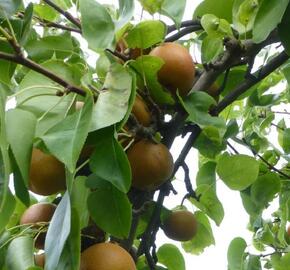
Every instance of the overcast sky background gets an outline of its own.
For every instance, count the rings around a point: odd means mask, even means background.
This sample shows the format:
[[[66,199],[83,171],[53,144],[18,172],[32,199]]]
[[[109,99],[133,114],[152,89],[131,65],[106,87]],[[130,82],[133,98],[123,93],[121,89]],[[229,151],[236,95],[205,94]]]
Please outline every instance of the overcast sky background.
[[[196,256],[183,252],[186,262],[187,270],[196,269],[206,269],[204,270],[215,269],[222,270],[227,269],[227,249],[232,239],[236,237],[243,237],[249,245],[249,250],[252,251],[251,244],[252,233],[246,230],[249,218],[243,207],[240,197],[239,192],[230,190],[219,179],[217,182],[217,194],[224,207],[225,215],[223,222],[219,227],[215,226],[214,222],[211,223],[216,243],[215,246],[208,247],[203,254]],[[169,208],[173,208],[179,205],[186,192],[183,179],[183,173],[180,169],[176,175],[176,179],[174,182],[174,186],[178,192],[177,196],[172,195],[165,200],[165,206]],[[197,151],[192,149],[187,157],[186,161],[190,169],[190,174],[193,185],[195,184],[195,178],[198,171],[198,164]],[[196,6],[203,1],[199,0],[187,0],[187,4],[184,16],[184,20],[191,19]],[[187,138],[182,139],[178,138],[172,147],[171,152],[176,160],[180,152]],[[164,243],[172,243],[180,247],[180,243],[169,239],[159,230],[157,237],[157,248]],[[97,58],[96,54],[88,51],[88,62],[94,67]],[[136,7],[135,18],[136,22],[140,21],[142,12],[139,4],[136,0]],[[98,0],[99,3],[118,5],[118,0]],[[278,206],[276,202],[272,207],[265,212],[265,218]],[[193,211],[197,210],[191,204],[185,203],[189,210]],[[161,15],[162,20],[171,25],[172,21]],[[143,18],[152,19],[152,16],[144,11]],[[277,135],[274,129],[271,134],[276,141]],[[243,153],[247,153],[251,155],[246,149],[238,148]],[[287,107],[281,106],[276,109],[281,111]],[[81,41],[82,47],[86,48],[86,42]],[[39,2],[36,0],[30,1],[26,0],[26,2]],[[194,55],[195,59],[199,59],[199,55]],[[156,14],[155,19],[160,18]],[[281,119],[283,115],[277,116]],[[80,36],[76,34],[78,39]]]

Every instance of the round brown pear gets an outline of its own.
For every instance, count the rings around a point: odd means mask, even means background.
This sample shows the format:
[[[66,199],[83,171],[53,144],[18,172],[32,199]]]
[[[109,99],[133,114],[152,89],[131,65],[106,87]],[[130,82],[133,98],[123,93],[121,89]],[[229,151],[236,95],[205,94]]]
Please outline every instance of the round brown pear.
[[[191,212],[184,210],[179,210],[171,213],[166,220],[165,220],[162,228],[165,234],[171,239],[178,241],[188,241],[190,240],[196,235],[197,231],[197,222],[194,216]]]
[[[49,203],[38,203],[33,205],[32,205],[28,208],[25,210],[20,219],[20,224],[23,225],[27,224],[28,225],[33,225],[34,223],[33,229],[37,229],[41,226],[37,223],[46,222],[50,222],[52,218],[56,208],[56,205]],[[36,239],[35,240],[35,246],[39,249],[43,249],[45,240],[46,232],[41,232],[43,233],[38,234]]]
[[[132,258],[128,252],[124,249],[116,244],[110,243],[99,243],[101,244],[96,244],[83,251],[81,255],[81,265],[80,270],[136,270],[135,264]]]
[[[33,192],[37,194],[46,196],[54,194],[62,191],[66,189],[66,185],[65,170],[64,164],[62,163],[53,156],[48,154],[43,153],[41,150],[34,148],[32,152],[31,162],[30,166],[29,183],[29,189]]]
[[[177,88],[181,96],[186,96],[192,88],[194,83],[195,75],[195,66],[191,56],[187,49],[178,43],[169,42],[161,45],[153,49],[150,53],[151,56],[155,56],[161,58],[164,62],[164,64],[158,72],[158,78],[160,83],[166,88],[174,95],[176,95]]]
[[[130,147],[127,152],[128,159],[130,163],[131,167],[132,175],[132,186],[138,189],[151,191],[157,188],[167,180],[169,179],[173,171],[174,166],[173,159],[167,147],[160,143],[155,143],[147,139],[142,139]]]
[[[133,114],[141,125],[147,127],[150,125],[151,121],[151,116],[148,107],[142,97],[138,95],[137,94],[133,105],[132,112]]]

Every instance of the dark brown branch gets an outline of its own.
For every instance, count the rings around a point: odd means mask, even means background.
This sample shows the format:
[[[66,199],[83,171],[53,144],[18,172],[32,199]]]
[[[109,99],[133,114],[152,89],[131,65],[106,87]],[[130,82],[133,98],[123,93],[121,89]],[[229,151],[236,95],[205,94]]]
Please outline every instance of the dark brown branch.
[[[259,154],[257,152],[247,140],[243,138],[242,141],[246,146],[250,149],[254,156],[256,156],[268,166],[268,168],[276,172],[282,176],[288,179],[290,179],[290,175],[285,174],[285,173],[278,169],[274,166],[271,164]]]
[[[227,144],[234,152],[234,153],[238,155],[240,153],[234,148],[236,147],[232,147],[234,146],[229,142],[227,140]]]
[[[106,51],[117,57],[123,61],[126,62],[129,60],[130,60],[130,58],[123,54],[117,51],[113,51],[109,49],[106,49]]]
[[[193,198],[197,200],[199,200],[199,198],[196,193],[193,189],[191,182],[191,181],[189,173],[189,169],[185,161],[184,161],[182,165],[181,165],[184,171],[185,176],[184,179],[185,184],[187,192],[188,192],[183,199],[181,204],[183,204],[184,199],[187,198]]]
[[[83,32],[79,29],[67,26],[53,22],[52,22],[45,20],[41,20],[39,17],[39,22],[40,26],[46,27],[50,27],[59,29],[71,32],[75,32],[80,34]]]
[[[82,96],[86,96],[86,92],[82,89],[78,87],[72,85],[54,73],[46,69],[37,63],[31,60],[18,55],[10,54],[2,52],[0,52],[0,59],[16,63],[29,68],[49,78],[65,88],[66,93],[72,92],[76,93]]]
[[[202,29],[200,25],[194,25],[181,29],[183,30],[178,31],[177,33],[170,36],[165,39],[165,42],[171,42],[175,41],[188,34],[194,32],[198,31]]]
[[[65,17],[66,18],[72,23],[78,27],[80,29],[81,29],[81,25],[78,19],[74,18],[70,13],[64,10],[60,7],[51,1],[49,0],[43,0],[46,4],[50,6]]]
[[[200,23],[200,20],[196,19],[194,20],[190,20],[184,21],[181,23],[180,28],[188,27],[193,26],[199,26],[201,31],[202,27]],[[167,30],[167,34],[168,34],[176,30],[177,30],[177,28],[175,24],[168,26]]]
[[[277,56],[269,61],[268,63],[245,80],[226,96],[225,97],[221,102],[219,102],[217,106],[211,111],[212,115],[217,115],[224,109],[233,102],[241,95],[248,90],[248,89],[256,84],[266,77],[272,72],[278,68],[283,64],[289,59],[289,56],[284,51]]]

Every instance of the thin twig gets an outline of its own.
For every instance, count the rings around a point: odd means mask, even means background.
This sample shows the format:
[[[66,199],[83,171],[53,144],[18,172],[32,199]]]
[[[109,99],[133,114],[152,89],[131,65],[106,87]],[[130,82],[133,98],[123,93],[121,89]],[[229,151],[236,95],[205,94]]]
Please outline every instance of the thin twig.
[[[174,34],[170,36],[165,39],[165,42],[172,42],[177,40],[184,36],[193,32],[195,32],[201,30],[201,26],[199,25],[194,25],[192,26],[191,26],[184,28],[176,33],[177,34]]]
[[[64,10],[53,2],[49,0],[43,0],[46,4],[50,6],[65,17],[66,18],[72,23],[78,27],[80,29],[81,29],[81,25],[78,19],[74,17],[68,12]]]

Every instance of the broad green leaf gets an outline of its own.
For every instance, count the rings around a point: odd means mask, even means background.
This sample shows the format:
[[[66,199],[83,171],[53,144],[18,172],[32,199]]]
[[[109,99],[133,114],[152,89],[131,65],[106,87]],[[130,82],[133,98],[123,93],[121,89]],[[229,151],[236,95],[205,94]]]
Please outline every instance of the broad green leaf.
[[[107,9],[101,4],[94,0],[81,0],[80,3],[81,20],[83,36],[87,41],[90,48],[96,51],[106,48],[110,47],[113,41],[114,37],[115,26],[113,21]]]
[[[164,0],[138,0],[141,4],[144,9],[145,10],[149,12],[151,14],[153,14],[161,10],[162,2],[163,4]]]
[[[206,14],[213,14],[219,18],[222,18],[226,20],[231,23],[232,21],[232,9],[234,1],[235,0],[218,0],[214,1],[210,0],[204,0],[204,1],[200,3],[198,7],[195,10],[193,17],[196,18],[201,17]]]
[[[168,270],[185,270],[185,262],[182,254],[179,249],[175,246],[171,244],[164,244],[159,248],[157,252],[158,262],[159,262],[165,266],[166,266]]]
[[[290,39],[289,32],[290,16],[290,5],[288,5],[286,10],[284,14],[281,22],[278,26],[278,32],[282,43],[289,56],[290,54]]]
[[[45,265],[46,269],[57,270],[57,266],[59,262],[66,241],[70,233],[71,229],[71,207],[70,198],[68,192],[66,192],[58,205],[50,223],[46,237],[45,244],[45,248],[46,260]]]
[[[208,162],[204,164],[200,167],[196,177],[196,184],[197,186],[202,185],[207,185],[211,186],[215,191],[216,185],[216,173],[215,175],[216,167],[216,163],[211,161]]]
[[[182,243],[182,246],[186,252],[192,253],[197,255],[202,253],[206,247],[210,246],[215,244],[215,242],[210,223],[208,219],[205,214],[199,211],[196,211],[194,215],[196,219],[198,224],[198,228],[197,233],[192,240]]]
[[[119,0],[118,20],[115,23],[116,30],[120,29],[121,28],[129,22],[133,16],[134,12],[134,1],[132,0]]]
[[[166,27],[164,23],[160,21],[150,20],[146,20],[148,21],[143,21],[138,24],[131,29],[128,33],[128,34],[125,38],[129,48],[141,48],[145,49],[150,47],[156,44],[161,42],[164,38],[166,33]]]
[[[25,76],[21,82],[17,94],[17,107],[34,113],[38,119],[36,130],[36,136],[40,136],[57,123],[61,121],[67,113],[69,106],[71,106],[73,95],[68,95],[61,97],[56,96],[56,92],[63,89],[63,88],[48,78],[34,71],[29,71]],[[42,64],[43,67],[59,75],[73,85],[79,85],[80,83],[81,71],[74,66],[69,65],[59,60],[50,60]]]
[[[221,223],[224,217],[224,210],[222,205],[218,198],[214,189],[212,186],[206,184],[202,184],[197,187],[196,192],[197,196],[199,196],[199,200],[198,201],[195,199],[191,198],[190,201],[197,207],[205,213],[212,219],[213,219],[218,227]]]
[[[60,14],[54,9],[42,1],[38,4],[34,4],[34,10],[37,15],[41,18],[50,21],[52,21],[59,17]]]
[[[232,31],[231,26],[227,21],[223,19],[219,19],[219,18],[212,14],[205,14],[201,19],[201,24],[203,28],[207,33],[209,36],[216,37],[220,37],[221,40],[223,38],[221,37],[226,37],[233,36],[233,32]]]
[[[183,17],[186,5],[186,0],[173,1],[171,0],[163,0],[162,4],[161,5],[161,14],[163,14],[171,18],[174,22],[177,27],[178,29],[180,25]]]
[[[264,175],[258,177],[251,187],[251,197],[254,202],[259,205],[262,205],[263,208],[267,207],[268,203],[272,201],[273,200],[275,195],[280,191],[281,185],[280,179],[277,173],[273,173],[271,172]]]
[[[90,188],[89,190],[86,186],[86,181],[87,177],[81,176],[75,179],[73,183],[73,188],[71,194],[71,200],[72,208],[75,208],[77,212],[80,222],[80,228],[81,228],[85,227],[88,223],[89,217],[89,213],[87,207],[87,199],[90,193]]]
[[[290,128],[286,128],[286,130],[285,128],[281,135],[282,139],[282,140],[281,144],[280,144],[285,152],[285,153],[289,154],[290,152]]]
[[[209,108],[211,105],[216,103],[214,99],[206,93],[202,91],[194,91],[187,96],[187,97],[182,100],[182,104],[185,109],[188,113],[189,114],[188,119],[193,122],[197,124],[202,128],[209,126],[212,126],[216,128],[222,133],[225,128],[225,122],[222,118],[210,116],[208,112]]]
[[[68,116],[61,121],[50,129],[43,135],[40,138],[45,145],[48,151],[65,164],[71,173],[75,170],[77,161],[81,152],[83,146],[85,142],[89,131],[92,114],[93,104],[93,99],[88,92],[87,97],[85,101],[84,106],[78,111]]]
[[[228,269],[231,270],[242,270],[243,260],[244,262],[245,251],[247,244],[243,238],[238,237],[234,239],[233,239],[230,244],[228,248],[227,254],[228,264]]]
[[[245,261],[244,263],[244,267],[243,270],[262,270],[262,267],[261,263],[260,256],[253,255],[249,255]]]
[[[217,165],[217,172],[220,177],[226,185],[230,188],[234,190],[242,190],[246,188],[256,181],[258,176],[259,170],[259,162],[252,157],[245,155],[237,155],[229,156],[228,154],[224,154],[219,158]]]
[[[271,256],[271,263],[273,267],[274,270],[288,270],[290,263],[290,253],[286,253],[286,254],[282,256],[281,254],[275,254]]]
[[[15,109],[7,111],[6,116],[7,136],[10,146],[23,180],[26,186],[28,186],[30,163],[33,142],[35,131],[36,121],[36,117],[30,112],[18,109]],[[18,132],[20,128],[22,132]]]
[[[8,17],[17,11],[18,7],[21,5],[22,1],[23,0],[1,0],[0,5],[0,18],[6,18]]]
[[[7,86],[11,85],[11,78],[14,72],[16,66],[17,65],[13,63],[8,61],[0,60],[0,71],[1,69],[0,76],[0,82]],[[0,51],[2,52],[9,53],[13,53],[13,51],[12,49],[7,42],[3,41],[0,41]]]
[[[107,181],[98,181],[98,186],[95,191],[90,194],[88,200],[88,208],[90,212],[91,216],[97,225],[103,230],[111,234],[116,237],[121,238],[127,238],[130,230],[132,216],[131,211],[131,205],[126,194],[122,193]]]
[[[80,244],[81,240],[80,227],[80,219],[78,213],[75,208],[72,208],[71,215],[71,230],[66,242],[57,267],[57,269],[62,269],[79,270],[80,268],[80,257],[81,251]]]
[[[175,102],[174,101],[169,93],[170,92],[165,91],[158,81],[157,74],[157,73],[161,67],[164,63],[162,59],[155,57],[147,55],[144,56],[140,57],[135,61],[131,63],[131,67],[132,66],[134,71],[138,73],[140,80],[145,83],[143,84],[148,87],[147,88],[150,93],[150,94],[155,101],[160,104],[172,104]]]
[[[10,216],[12,215],[15,207],[15,201],[13,196],[9,188],[10,166],[10,162],[8,153],[8,149],[9,145],[7,139],[5,120],[5,113],[6,97],[4,92],[0,91],[0,127],[1,125],[0,132],[0,187],[1,185],[0,192],[0,217],[1,215],[0,224],[0,234],[4,229],[7,224],[8,224]]]
[[[272,0],[270,1],[262,1],[261,5],[258,12],[254,23],[253,32],[253,40],[256,44],[257,43],[261,42],[266,39],[269,34],[270,34],[272,30],[274,30],[281,21],[287,7],[289,3],[289,0]]]
[[[104,90],[100,93],[97,101],[94,107],[90,131],[92,131],[107,127],[121,121],[124,117],[128,109],[129,100],[132,89],[132,82],[133,78],[129,71],[124,67],[119,64],[113,64],[110,69],[109,73],[107,74],[105,82],[103,88]]]
[[[205,63],[211,62],[215,60],[223,51],[223,40],[220,36],[212,35],[208,35],[203,39],[202,44],[201,50],[202,62]]]
[[[7,251],[6,258],[6,265],[9,270],[22,270],[34,266],[33,247],[33,238],[29,236],[22,236],[15,238],[10,244]]]
[[[239,127],[237,121],[235,119],[231,119],[227,124],[227,129],[224,135],[225,140],[226,139],[234,137],[239,133]]]
[[[235,0],[233,8],[233,21],[237,30],[242,34],[243,34],[251,30],[252,30],[253,26],[257,13],[259,9],[259,4],[258,0]]]
[[[31,24],[33,16],[33,5],[34,4],[30,3],[25,10],[23,20],[23,27],[21,35],[21,40],[19,40],[19,44],[23,46],[26,42],[28,40],[31,29]]]
[[[264,207],[259,204],[257,204],[252,200],[251,193],[251,189],[250,187],[242,191],[241,192],[240,194],[244,208],[249,215],[252,216],[256,216],[260,214],[263,208]]]
[[[126,155],[123,149],[120,144],[116,140],[113,134],[112,129],[106,129],[99,132],[95,139],[96,141],[95,147],[97,150],[92,155],[90,159],[90,168],[93,173],[100,178],[105,180],[113,184],[116,188],[122,192],[126,193],[129,189],[131,184],[131,174],[130,165]]]
[[[26,50],[30,58],[36,61],[43,61],[51,59],[53,56],[57,59],[64,59],[70,56],[73,52],[74,47],[72,41],[71,35],[66,33],[61,35],[51,36],[46,36],[42,38],[30,40],[25,46],[25,50]]]

